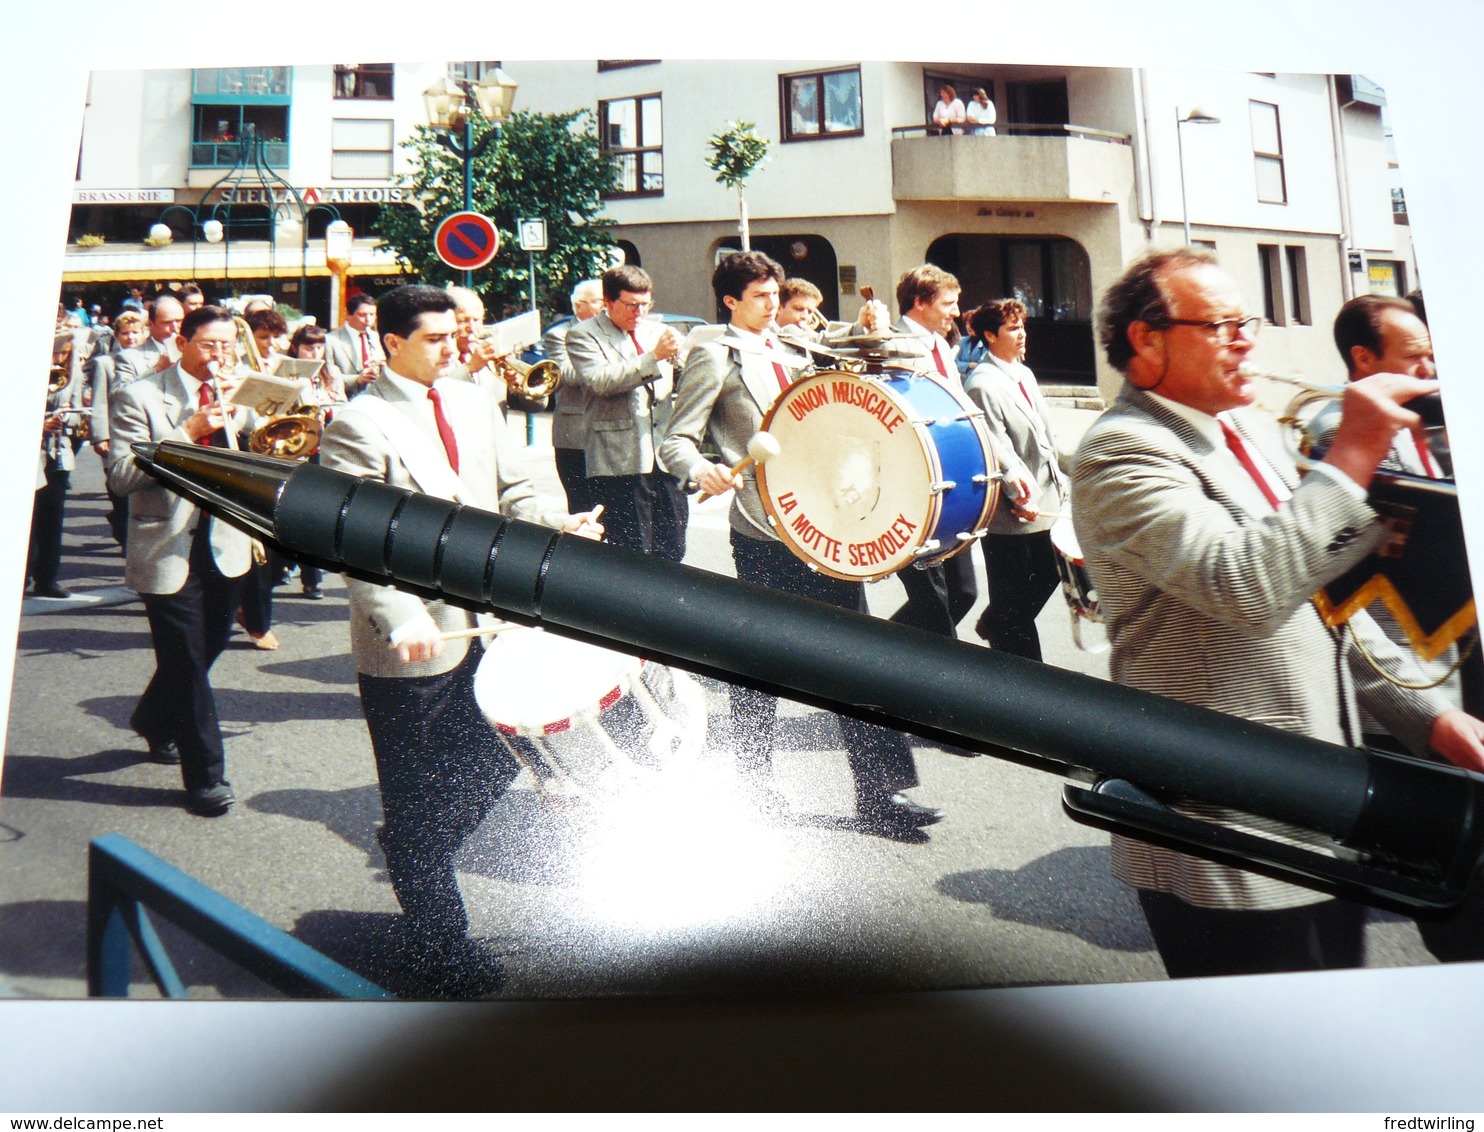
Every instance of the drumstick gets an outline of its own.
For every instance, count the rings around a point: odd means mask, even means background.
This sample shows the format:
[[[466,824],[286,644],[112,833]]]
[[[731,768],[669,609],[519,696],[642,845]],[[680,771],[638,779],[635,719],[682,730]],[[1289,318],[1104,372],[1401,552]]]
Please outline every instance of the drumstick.
[[[466,629],[445,631],[437,634],[438,639],[442,641],[470,638],[501,633],[511,630],[525,627],[514,623],[501,623],[493,626],[485,627],[478,626]]]
[[[781,453],[781,448],[776,438],[766,431],[759,431],[749,441],[747,447],[748,455],[731,467],[728,472],[735,477],[751,465],[764,463],[769,459]],[[715,494],[704,490],[700,494],[698,501],[703,501]]]

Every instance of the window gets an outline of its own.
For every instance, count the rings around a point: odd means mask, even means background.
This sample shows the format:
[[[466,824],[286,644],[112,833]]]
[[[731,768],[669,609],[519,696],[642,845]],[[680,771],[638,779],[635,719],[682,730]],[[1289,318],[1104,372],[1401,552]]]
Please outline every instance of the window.
[[[1286,185],[1278,106],[1251,100],[1250,107],[1258,201],[1286,204]]]
[[[352,64],[336,64],[334,68],[334,99],[389,100],[393,98],[393,63],[356,63]]]
[[[392,120],[366,119],[337,119],[332,122],[332,138],[331,177],[335,179],[351,179],[390,180],[392,173],[392,159],[394,136]]]
[[[780,106],[783,140],[787,142],[862,135],[861,73],[858,66],[845,70],[780,76]]]
[[[288,108],[284,106],[209,104],[195,106],[190,165],[194,167],[230,167],[237,164],[241,151],[241,141],[251,127],[264,142],[263,157],[268,165],[282,167],[288,164],[287,130],[288,126]]]
[[[600,137],[603,150],[612,158],[616,171],[615,185],[606,196],[658,196],[663,194],[663,167],[661,95],[653,94],[599,102]]]
[[[1280,249],[1277,245],[1258,244],[1257,248],[1259,257],[1262,283],[1263,307],[1263,316],[1268,325],[1286,325],[1282,284]]]
[[[1404,296],[1407,292],[1406,264],[1401,261],[1372,259],[1367,262],[1367,280],[1370,293],[1398,297]]]
[[[1306,249],[1300,246],[1287,246],[1285,250],[1288,272],[1288,287],[1289,309],[1294,324],[1311,325],[1311,315],[1306,260]]]
[[[450,78],[473,82],[477,82],[494,73],[500,66],[499,61],[469,61],[465,62],[449,62],[448,67],[448,74]]]
[[[264,142],[263,159],[271,166],[285,166],[288,162],[288,134],[291,69],[286,67],[204,69],[193,71],[192,88],[193,109],[190,165],[199,168],[235,166],[241,153],[241,142],[251,128]]]
[[[257,67],[253,68],[230,68],[197,70],[193,72],[193,102],[216,100],[230,102],[259,98],[288,98],[290,91],[290,69],[286,67]]]

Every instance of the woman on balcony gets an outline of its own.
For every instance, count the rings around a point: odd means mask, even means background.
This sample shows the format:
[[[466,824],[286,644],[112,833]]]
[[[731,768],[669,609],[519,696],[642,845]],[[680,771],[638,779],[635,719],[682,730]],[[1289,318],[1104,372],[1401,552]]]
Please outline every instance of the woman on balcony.
[[[963,102],[957,97],[955,89],[952,85],[944,84],[940,90],[940,98],[932,113],[932,121],[939,135],[961,135],[964,131],[963,127],[966,120],[966,112]]]
[[[987,136],[996,134],[995,125],[997,118],[995,107],[984,88],[977,88],[973,93],[971,100],[966,108],[966,117],[970,133],[974,135]]]

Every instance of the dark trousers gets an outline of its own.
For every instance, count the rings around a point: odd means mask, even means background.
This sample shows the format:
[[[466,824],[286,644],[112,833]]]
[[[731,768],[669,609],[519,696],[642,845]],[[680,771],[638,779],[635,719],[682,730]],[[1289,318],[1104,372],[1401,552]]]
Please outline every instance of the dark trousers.
[[[908,567],[897,574],[907,594],[907,601],[890,618],[891,622],[912,626],[953,638],[957,637],[957,625],[973,606],[977,598],[977,587],[974,576],[972,560],[968,552],[962,552],[945,562],[924,568]]]
[[[518,766],[505,742],[481,714],[473,696],[473,678],[484,650],[474,644],[461,664],[449,673],[424,677],[359,677],[360,695],[376,761],[384,819],[378,838],[386,858],[389,878],[401,907],[418,935],[435,944],[449,942],[466,934],[468,923],[454,868],[455,855],[517,775]]]
[[[992,648],[1037,661],[1043,659],[1035,619],[1061,583],[1050,531],[1027,534],[987,535],[981,542],[986,572],[989,602],[976,625],[976,631]]]
[[[856,612],[867,613],[863,584],[833,578],[811,570],[779,541],[748,538],[733,529],[730,538],[738,578]],[[839,720],[859,807],[869,807],[919,783],[909,739],[903,733],[842,715]],[[757,782],[769,775],[777,711],[775,696],[736,684],[731,689],[732,730],[741,772]]]
[[[575,513],[591,510],[596,504],[586,476],[585,450],[578,448],[554,448],[554,454],[557,473],[567,498],[569,511]]]
[[[229,639],[233,617],[241,601],[244,579],[222,576],[212,557],[206,531],[209,521],[203,516],[192,544],[188,578],[176,594],[142,594],[158,665],[131,718],[131,727],[153,744],[174,740],[180,749],[183,782],[187,789],[206,787],[225,780],[224,749],[209,671]]]
[[[1290,909],[1253,911],[1204,908],[1188,904],[1174,895],[1140,889],[1137,895],[1170,978],[1182,978],[1358,967],[1364,964],[1365,907],[1352,901],[1331,899]]]
[[[261,637],[272,628],[272,606],[274,582],[283,565],[283,560],[269,551],[267,564],[261,564],[255,561],[248,570],[242,590],[241,612],[243,626],[251,636]]]
[[[688,500],[678,480],[660,471],[639,475],[587,477],[593,505],[600,503],[605,507],[601,520],[606,529],[606,542],[651,554],[677,562],[685,558]]]
[[[45,471],[46,485],[35,492],[31,525],[27,571],[38,589],[57,585],[61,562],[65,501],[70,482],[70,472],[49,467]]]

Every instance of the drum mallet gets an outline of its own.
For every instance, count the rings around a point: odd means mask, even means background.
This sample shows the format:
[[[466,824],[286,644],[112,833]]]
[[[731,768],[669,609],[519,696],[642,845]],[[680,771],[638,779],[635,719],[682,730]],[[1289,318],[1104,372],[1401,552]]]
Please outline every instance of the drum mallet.
[[[749,441],[747,445],[748,455],[729,468],[730,476],[737,477],[751,465],[764,463],[769,459],[781,453],[781,447],[773,435],[765,431],[759,431]],[[697,502],[710,498],[713,493],[702,490]]]

